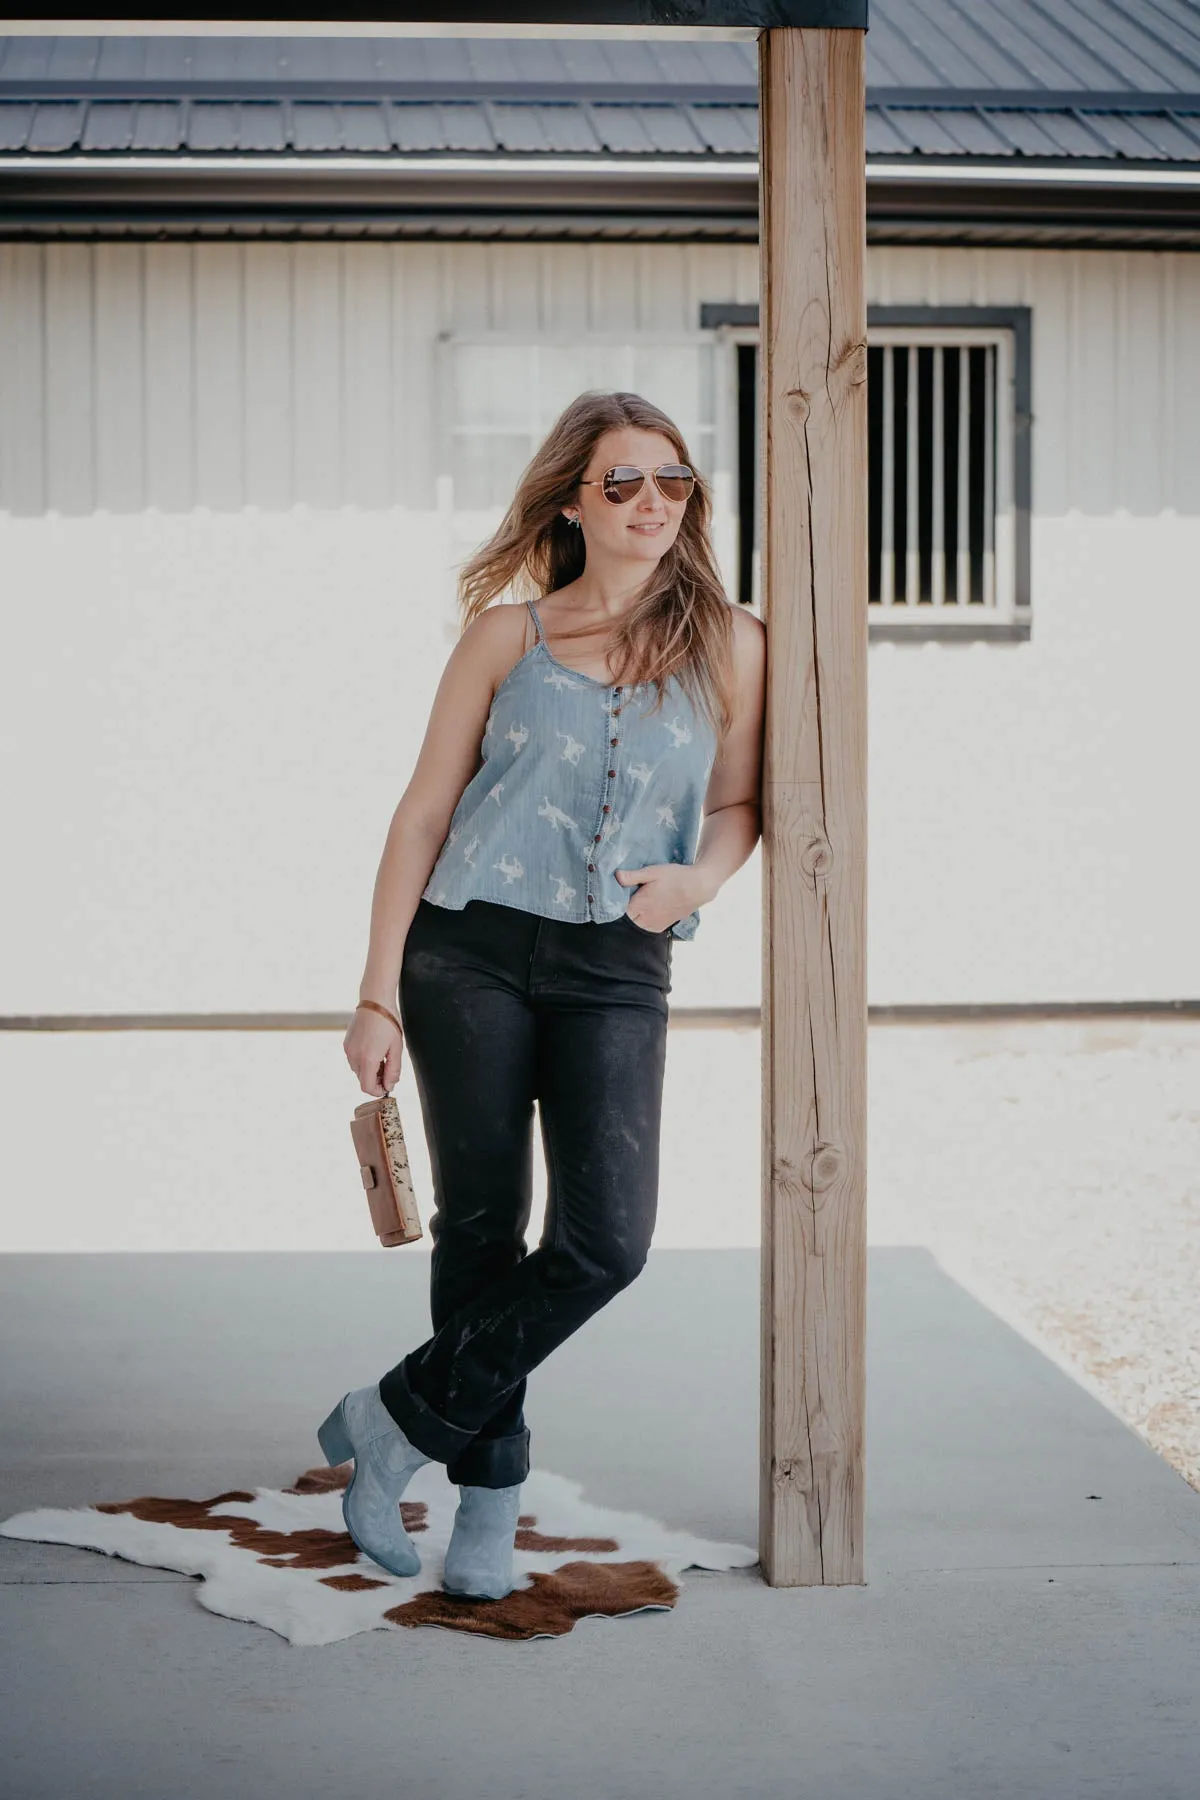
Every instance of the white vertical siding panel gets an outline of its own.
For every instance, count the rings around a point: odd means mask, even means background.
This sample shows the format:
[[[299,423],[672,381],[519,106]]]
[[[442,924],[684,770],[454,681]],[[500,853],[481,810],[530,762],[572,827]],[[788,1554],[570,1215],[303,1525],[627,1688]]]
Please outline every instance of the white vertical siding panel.
[[[296,502],[316,507],[335,507],[343,504],[342,333],[342,260],[348,250],[339,244],[301,244],[293,247],[293,339],[292,384],[294,400],[294,473]]]
[[[699,308],[704,301],[740,301],[739,246],[701,243],[690,246],[691,270],[689,280],[689,304],[692,309],[690,324],[694,329],[699,323]]]
[[[543,247],[535,244],[507,243],[489,246],[491,302],[490,313],[493,330],[505,332],[537,333],[541,327],[540,271]]]
[[[1132,469],[1128,440],[1131,422],[1129,360],[1131,354],[1128,285],[1129,281],[1128,256],[1119,252],[1112,263],[1102,267],[1101,278],[1109,278],[1112,296],[1111,355],[1108,367],[1111,396],[1113,437],[1110,448],[1111,488],[1112,504],[1118,511],[1127,505],[1128,484]]]
[[[144,365],[147,490],[149,506],[162,511],[188,510],[195,502],[194,461],[195,425],[192,247],[186,244],[151,245],[145,248],[145,312]]]
[[[671,299],[654,293],[654,272],[645,255],[654,246],[621,244],[603,247],[610,253],[603,256],[594,255],[599,246],[590,246],[589,317],[588,330],[600,334],[615,334],[633,337],[640,332],[658,329],[659,310],[665,307],[669,315],[673,310]]]
[[[970,286],[964,297],[967,303],[980,306],[1022,304],[1030,252],[1018,249],[996,248],[977,248],[971,251]]]
[[[50,503],[55,509],[72,515],[91,511],[95,503],[94,374],[93,341],[93,249],[90,245],[48,244],[45,251],[45,388],[46,458]]]
[[[691,307],[692,275],[690,264],[692,246],[679,245],[682,255],[672,257],[668,246],[646,245],[642,249],[649,253],[642,262],[639,298],[639,314],[650,331],[691,332],[698,328],[698,310]]]
[[[1171,463],[1174,473],[1174,504],[1179,513],[1193,517],[1200,515],[1200,323],[1200,257],[1183,254],[1174,260],[1174,429],[1170,444]]]
[[[195,446],[197,499],[201,506],[230,511],[244,504],[245,431],[243,405],[245,387],[243,265],[244,249],[237,244],[197,244],[194,251],[195,415]]]
[[[292,246],[277,243],[247,246],[243,289],[245,476],[246,501],[252,506],[273,510],[289,507],[294,499],[293,463],[292,326],[291,288],[293,271]]]
[[[1067,254],[1068,306],[1066,360],[1068,365],[1067,392],[1063,423],[1069,451],[1069,477],[1066,510],[1073,511],[1080,506],[1084,483],[1083,474],[1084,439],[1086,434],[1085,409],[1081,403],[1085,366],[1085,349],[1082,319],[1082,300],[1087,253],[1076,251]]]
[[[918,248],[898,248],[889,259],[889,290],[887,303],[894,305],[924,304],[927,284],[927,252]]]
[[[1160,427],[1162,472],[1162,503],[1165,510],[1176,506],[1176,484],[1174,464],[1175,437],[1177,416],[1175,387],[1177,378],[1176,255],[1165,252],[1159,260],[1158,311],[1158,329],[1162,346],[1160,360]]]
[[[588,267],[586,246],[578,245],[547,246],[547,268],[546,295],[548,306],[545,323],[548,334],[561,334],[586,329],[588,318]]]
[[[749,303],[758,301],[760,290],[760,274],[758,245],[746,246],[737,246],[734,253],[737,272],[737,280],[734,298],[740,303]]]
[[[393,360],[392,423],[394,450],[394,500],[413,508],[432,508],[436,501],[438,477],[449,477],[449,468],[440,460],[449,447],[444,421],[435,410],[436,353],[438,333],[449,325],[443,307],[443,246],[405,244],[390,246]]]
[[[45,251],[40,245],[0,244],[0,507],[13,514],[38,514],[46,505],[44,458],[44,289]]]
[[[1118,465],[1118,503],[1140,517],[1158,513],[1165,504],[1162,372],[1163,353],[1161,306],[1162,269],[1160,257],[1130,254],[1121,258],[1122,322],[1121,366],[1123,385],[1121,430],[1123,462]]]
[[[685,245],[680,267],[682,278],[679,294],[680,318],[679,323],[681,330],[692,331],[698,329],[701,288],[701,278],[698,251],[703,247],[695,245]]]
[[[1035,511],[1063,514],[1070,505],[1072,460],[1071,407],[1071,267],[1069,259],[1059,254],[1041,253],[1029,263],[1028,302],[1033,308],[1032,345],[1032,381],[1037,425],[1033,445],[1033,503]]]
[[[394,389],[391,280],[392,262],[388,246],[371,244],[345,250],[342,362],[345,376],[344,417],[345,445],[345,499],[359,508],[388,506],[393,492],[392,402]]]
[[[1118,399],[1122,375],[1119,365],[1117,300],[1110,258],[1107,267],[1102,263],[1082,268],[1077,300],[1078,374],[1073,397],[1077,418],[1076,439],[1078,452],[1075,506],[1090,515],[1111,513],[1118,505],[1115,434],[1119,427]],[[1079,252],[1080,258],[1090,259],[1090,252]]]
[[[538,301],[538,322],[540,331],[548,331],[553,313],[554,296],[553,269],[557,246],[539,245],[537,267]]]
[[[143,296],[144,249],[136,245],[99,243],[94,248],[94,283],[96,502],[101,509],[120,512],[138,512],[146,502],[145,470],[143,345],[145,328]]]
[[[481,244],[461,244],[442,248],[449,274],[449,309],[443,317],[442,323],[446,329],[463,334],[488,331],[493,328],[488,262],[489,247]]]

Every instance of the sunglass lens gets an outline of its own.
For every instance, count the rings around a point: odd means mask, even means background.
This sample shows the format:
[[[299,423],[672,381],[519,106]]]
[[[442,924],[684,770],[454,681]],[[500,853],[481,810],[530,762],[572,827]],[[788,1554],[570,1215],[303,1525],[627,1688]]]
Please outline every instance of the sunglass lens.
[[[623,504],[633,499],[641,490],[645,479],[640,469],[629,466],[617,466],[607,472],[604,478],[603,494],[606,499],[615,504]]]
[[[655,471],[655,479],[659,489],[665,498],[674,501],[686,501],[693,491],[695,482],[693,471],[685,465],[664,465]]]

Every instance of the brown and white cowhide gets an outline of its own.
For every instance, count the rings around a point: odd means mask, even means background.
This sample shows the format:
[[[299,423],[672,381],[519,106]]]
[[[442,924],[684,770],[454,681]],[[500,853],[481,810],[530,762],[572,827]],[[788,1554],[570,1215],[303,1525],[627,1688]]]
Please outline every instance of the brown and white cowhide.
[[[203,1577],[197,1598],[213,1613],[263,1625],[296,1645],[322,1645],[371,1629],[431,1625],[511,1640],[563,1635],[581,1618],[673,1609],[680,1590],[676,1577],[684,1567],[723,1570],[756,1564],[757,1552],[743,1545],[706,1541],[637,1514],[608,1510],[583,1500],[580,1484],[535,1468],[524,1484],[514,1559],[515,1589],[499,1602],[458,1599],[442,1592],[441,1574],[459,1494],[439,1462],[418,1469],[401,1504],[402,1516],[421,1553],[423,1569],[414,1578],[396,1578],[360,1553],[345,1530],[339,1507],[353,1467],[307,1469],[290,1489],[233,1490],[205,1500],[144,1497],[68,1510],[34,1509],[0,1523],[2,1536],[89,1548],[133,1562]]]

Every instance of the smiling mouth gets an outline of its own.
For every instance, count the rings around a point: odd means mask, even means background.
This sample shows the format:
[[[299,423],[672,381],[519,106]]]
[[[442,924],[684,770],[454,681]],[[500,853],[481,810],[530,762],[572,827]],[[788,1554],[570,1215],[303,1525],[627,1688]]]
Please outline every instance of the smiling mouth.
[[[663,522],[659,522],[635,523],[628,528],[634,531],[644,533],[656,533],[663,529]]]

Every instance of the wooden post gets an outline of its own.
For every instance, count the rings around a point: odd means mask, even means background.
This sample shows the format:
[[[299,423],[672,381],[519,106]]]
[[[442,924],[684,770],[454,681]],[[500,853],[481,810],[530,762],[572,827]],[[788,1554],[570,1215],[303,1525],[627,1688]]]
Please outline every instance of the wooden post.
[[[866,842],[867,562],[864,35],[861,30],[778,28],[760,35],[761,385],[764,458],[764,604],[769,667],[764,777],[762,1389],[760,1555],[769,1585],[863,1583],[866,1229]]]

